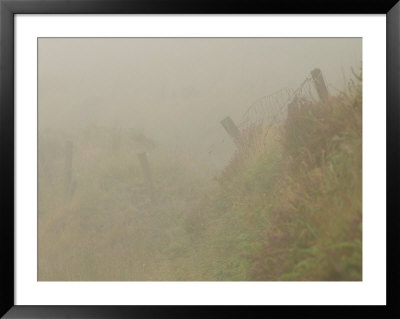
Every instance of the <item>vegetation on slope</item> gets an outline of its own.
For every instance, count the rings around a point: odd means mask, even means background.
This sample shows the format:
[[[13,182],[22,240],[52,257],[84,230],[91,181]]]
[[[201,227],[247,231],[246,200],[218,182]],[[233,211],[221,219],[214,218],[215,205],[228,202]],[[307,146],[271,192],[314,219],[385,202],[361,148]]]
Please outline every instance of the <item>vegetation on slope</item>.
[[[66,202],[63,195],[63,164],[62,137],[48,134],[39,141],[40,153],[46,155],[39,166],[39,280],[251,280],[264,281],[287,280],[362,280],[362,85],[353,83],[346,92],[332,97],[326,102],[304,103],[299,111],[279,125],[252,125],[243,132],[244,145],[237,151],[229,165],[212,181],[206,167],[195,164],[183,155],[156,148],[149,158],[158,200],[152,203],[149,199],[136,153],[142,151],[143,139],[135,132],[104,131],[104,139],[98,139],[99,127],[94,133],[89,130],[75,138],[77,182],[72,200]],[[145,141],[146,147],[153,142]]]
[[[341,93],[325,102],[303,103],[300,110],[279,127],[258,125],[245,130],[244,135],[247,142],[236,154],[232,162],[218,178],[220,187],[219,194],[213,197],[214,204],[221,207],[217,215],[209,224],[205,241],[212,249],[211,260],[219,260],[214,270],[213,280],[250,280],[269,281],[284,280],[327,281],[331,280],[346,281],[362,279],[362,95],[361,84],[351,83],[347,93]]]

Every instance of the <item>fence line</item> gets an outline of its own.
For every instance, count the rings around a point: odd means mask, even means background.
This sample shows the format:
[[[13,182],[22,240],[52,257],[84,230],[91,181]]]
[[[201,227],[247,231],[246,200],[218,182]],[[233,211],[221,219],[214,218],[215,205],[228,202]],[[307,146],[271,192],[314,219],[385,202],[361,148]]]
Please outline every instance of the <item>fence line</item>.
[[[241,143],[243,131],[254,126],[262,124],[270,126],[284,121],[290,116],[300,110],[303,104],[318,101],[327,101],[329,94],[321,70],[315,67],[310,73],[311,77],[306,77],[304,81],[295,89],[285,88],[279,90],[269,95],[263,96],[250,105],[245,112],[237,125],[233,122],[229,116],[220,122],[239,149]]]
[[[296,89],[284,88],[273,93],[262,97],[252,103],[243,115],[238,125],[241,130],[253,124],[262,124],[260,123],[271,124],[281,122],[287,118],[288,112],[288,107],[295,99],[303,102],[315,102],[318,100],[314,84],[314,80],[310,77],[307,77]]]

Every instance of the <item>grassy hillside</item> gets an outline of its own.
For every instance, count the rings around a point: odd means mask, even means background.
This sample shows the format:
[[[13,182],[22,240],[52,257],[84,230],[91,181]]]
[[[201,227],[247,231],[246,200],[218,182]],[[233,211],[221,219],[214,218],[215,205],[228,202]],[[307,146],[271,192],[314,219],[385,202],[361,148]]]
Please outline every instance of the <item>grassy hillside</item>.
[[[161,147],[155,147],[153,142],[136,132],[94,128],[72,137],[46,133],[39,140],[39,194],[39,280],[268,280],[362,280],[362,95],[361,84],[353,83],[346,92],[332,97],[325,103],[303,103],[300,110],[283,123],[276,125],[252,125],[243,131],[244,144],[234,155],[229,165],[213,179],[209,168],[202,163],[197,163],[187,154],[180,154]],[[64,143],[67,137],[74,141],[73,193],[70,199],[65,199],[64,178]],[[154,181],[156,202],[150,200],[136,153],[149,150],[149,159]]]
[[[207,197],[207,204],[192,225],[206,224],[205,230],[196,229],[202,236],[196,254],[204,254],[203,268],[192,277],[207,280],[259,280],[263,281],[290,280],[300,281],[362,280],[362,95],[361,84],[352,83],[346,92],[330,98],[327,103],[307,103],[284,124],[272,126],[260,125],[249,127],[243,132],[246,143],[235,155],[232,161],[218,177],[219,191]],[[198,265],[193,261],[188,269],[196,269]]]

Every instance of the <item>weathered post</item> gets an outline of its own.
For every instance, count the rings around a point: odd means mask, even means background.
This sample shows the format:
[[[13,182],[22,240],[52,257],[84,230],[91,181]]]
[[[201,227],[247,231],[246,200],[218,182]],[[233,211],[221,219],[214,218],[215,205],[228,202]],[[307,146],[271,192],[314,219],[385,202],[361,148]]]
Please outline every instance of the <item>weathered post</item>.
[[[145,182],[147,186],[149,196],[152,202],[155,202],[155,196],[154,191],[153,182],[147,157],[147,152],[142,152],[144,153],[139,153],[138,156],[142,169]]]
[[[223,126],[226,131],[231,137],[233,141],[239,149],[243,144],[243,142],[242,137],[240,131],[230,117],[226,117],[225,119],[221,121],[222,126]]]
[[[315,69],[311,71],[311,76],[312,76],[315,87],[321,101],[327,101],[329,95],[323,76],[321,71],[319,68],[315,68]]]
[[[64,192],[65,200],[68,201],[71,199],[71,192],[72,172],[72,168],[73,148],[73,144],[70,140],[65,143],[65,179]]]

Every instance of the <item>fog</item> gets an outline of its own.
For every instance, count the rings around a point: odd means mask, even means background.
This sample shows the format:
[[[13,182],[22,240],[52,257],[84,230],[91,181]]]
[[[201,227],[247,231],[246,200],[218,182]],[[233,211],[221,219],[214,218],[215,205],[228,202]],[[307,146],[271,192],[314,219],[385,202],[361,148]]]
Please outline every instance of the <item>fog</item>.
[[[288,281],[357,281],[362,280],[362,40],[358,38],[39,38],[38,47],[38,281]]]
[[[40,38],[39,46],[39,129],[50,128],[65,131],[73,131],[91,125],[134,128],[158,143],[192,152],[219,167],[228,161],[235,147],[221,127],[220,121],[228,115],[237,123],[248,107],[257,99],[283,88],[296,88],[316,66],[322,70],[329,89],[343,89],[345,81],[349,78],[350,66],[358,70],[361,64],[361,39],[357,38],[116,38]]]

